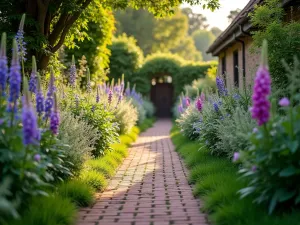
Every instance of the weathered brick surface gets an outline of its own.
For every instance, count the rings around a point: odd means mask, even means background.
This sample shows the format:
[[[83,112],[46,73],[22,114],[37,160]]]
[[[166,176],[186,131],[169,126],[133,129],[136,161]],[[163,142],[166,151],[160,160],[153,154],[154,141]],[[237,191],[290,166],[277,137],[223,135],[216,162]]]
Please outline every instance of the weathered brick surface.
[[[154,126],[140,136],[135,144],[133,144],[129,151],[129,155],[124,161],[110,183],[105,192],[102,193],[93,207],[82,209],[79,215],[78,225],[109,225],[113,224],[128,225],[169,225],[173,224],[188,225],[206,225],[206,216],[199,211],[200,202],[192,196],[192,190],[187,181],[187,171],[178,155],[175,151],[169,136],[169,131],[172,123],[168,120],[159,120]]]

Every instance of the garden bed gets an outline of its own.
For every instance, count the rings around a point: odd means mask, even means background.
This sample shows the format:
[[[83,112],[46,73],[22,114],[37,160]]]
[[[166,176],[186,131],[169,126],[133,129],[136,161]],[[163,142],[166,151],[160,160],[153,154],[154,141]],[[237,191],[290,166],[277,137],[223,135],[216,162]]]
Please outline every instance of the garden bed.
[[[212,156],[209,150],[207,150],[204,144],[194,141],[192,141],[182,135],[178,127],[175,124],[171,132],[171,137],[173,142],[176,147],[176,151],[182,156],[186,165],[190,171],[189,182],[194,185],[193,193],[202,200],[203,203],[201,209],[208,214],[208,220],[215,225],[294,225],[299,224],[300,212],[299,210],[294,210],[290,212],[281,213],[279,209],[271,217],[266,210],[267,206],[263,205],[258,205],[253,203],[253,198],[249,197],[241,199],[237,192],[242,188],[246,186],[239,178],[238,170],[238,166],[234,164],[226,158]]]

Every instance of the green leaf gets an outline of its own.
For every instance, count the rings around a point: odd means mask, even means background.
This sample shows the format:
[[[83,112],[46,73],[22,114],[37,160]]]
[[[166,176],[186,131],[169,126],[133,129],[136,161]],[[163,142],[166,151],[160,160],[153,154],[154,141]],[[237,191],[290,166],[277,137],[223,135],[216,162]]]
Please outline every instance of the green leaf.
[[[296,168],[292,165],[290,165],[290,166],[282,170],[279,174],[279,176],[284,177],[288,177],[294,175],[296,172]]]

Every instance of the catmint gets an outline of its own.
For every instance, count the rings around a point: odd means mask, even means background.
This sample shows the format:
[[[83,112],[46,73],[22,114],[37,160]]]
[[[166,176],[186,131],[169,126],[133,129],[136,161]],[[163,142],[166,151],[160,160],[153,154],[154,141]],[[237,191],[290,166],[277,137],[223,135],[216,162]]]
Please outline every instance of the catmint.
[[[195,102],[195,106],[198,111],[201,112],[203,107],[202,101],[200,97],[198,97],[198,98]]]
[[[37,118],[34,110],[31,103],[30,98],[28,87],[28,82],[26,77],[24,77],[24,82],[23,80],[24,88],[24,94],[23,99],[22,114],[23,134],[23,144],[26,145],[33,144],[37,144],[39,139],[39,132]]]
[[[58,109],[58,106],[56,94],[54,94],[54,107],[51,113],[50,120],[50,129],[54,135],[57,135],[58,133],[59,125],[60,121]]]
[[[32,70],[29,82],[29,91],[33,92],[31,93],[36,93],[37,85],[37,69],[35,56],[32,56]]]
[[[267,50],[267,43],[265,40],[263,44],[262,55],[262,61],[256,75],[254,88],[252,97],[253,105],[251,110],[253,119],[256,119],[259,126],[263,125],[268,122],[268,121],[270,117],[270,111],[271,105],[268,99],[269,94],[270,96],[271,90],[271,79],[270,74],[268,69],[267,58],[268,57]]]
[[[3,33],[2,36],[1,40],[0,57],[0,94],[1,92],[3,96],[5,93],[6,84],[7,80],[8,68],[7,62],[6,49],[6,33]]]
[[[17,101],[20,95],[21,79],[21,69],[17,51],[17,43],[15,39],[13,41],[13,54],[12,59],[9,76],[9,99],[8,97],[9,105],[9,110],[14,111],[16,111],[16,107]]]
[[[76,68],[74,55],[72,55],[72,63],[70,67],[70,71],[69,82],[72,88],[74,88],[76,83]]]
[[[218,77],[220,76],[216,77],[216,83],[218,90],[219,94],[222,96],[226,96],[228,93],[227,89],[226,89],[224,80],[220,77]]]
[[[26,61],[26,53],[27,55],[26,42],[24,40],[24,30],[25,14],[23,14],[21,19],[18,31],[15,37],[15,38],[17,42],[18,55],[20,60],[25,61]]]
[[[215,101],[213,104],[213,109],[214,107],[215,112],[219,112],[219,106]]]

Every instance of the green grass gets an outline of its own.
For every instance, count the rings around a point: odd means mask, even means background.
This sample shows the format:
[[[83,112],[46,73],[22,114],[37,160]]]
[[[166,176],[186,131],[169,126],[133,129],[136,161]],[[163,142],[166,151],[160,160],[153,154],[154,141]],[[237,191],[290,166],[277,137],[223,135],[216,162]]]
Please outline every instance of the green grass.
[[[245,187],[244,181],[239,179],[238,168],[231,162],[228,159],[214,156],[200,143],[194,142],[181,135],[179,130],[175,125],[171,130],[171,137],[177,151],[184,159],[186,166],[190,169],[189,182],[195,184],[193,190],[193,194],[201,198],[203,203],[201,210],[207,213],[210,221],[212,225],[300,225],[300,211],[295,209],[293,212],[283,214],[279,212],[270,216],[267,212],[267,206],[254,204],[251,197],[241,199],[237,192],[242,188]]]
[[[93,170],[83,170],[80,175],[80,180],[91,187],[98,191],[103,191],[105,188],[107,184],[107,181],[104,175],[103,174]]]
[[[21,218],[18,220],[8,222],[9,225],[70,225],[75,223],[76,215],[77,210],[74,204],[68,199],[57,195],[46,197],[36,197],[29,202],[26,207]]]
[[[92,188],[86,184],[81,181],[77,180],[73,180],[66,182],[59,185],[57,190],[57,194],[65,198],[69,198],[76,206],[80,207],[84,207],[88,206],[92,204],[94,200],[94,192]]]

